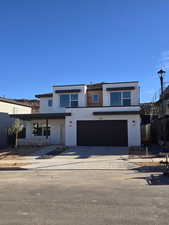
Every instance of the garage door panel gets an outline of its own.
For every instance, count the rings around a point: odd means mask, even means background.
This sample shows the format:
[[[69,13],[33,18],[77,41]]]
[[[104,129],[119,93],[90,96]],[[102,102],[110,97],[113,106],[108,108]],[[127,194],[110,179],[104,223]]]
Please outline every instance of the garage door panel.
[[[128,144],[127,125],[127,121],[125,120],[101,120],[103,121],[97,120],[94,120],[90,121],[77,121],[77,145],[86,146],[127,146]]]

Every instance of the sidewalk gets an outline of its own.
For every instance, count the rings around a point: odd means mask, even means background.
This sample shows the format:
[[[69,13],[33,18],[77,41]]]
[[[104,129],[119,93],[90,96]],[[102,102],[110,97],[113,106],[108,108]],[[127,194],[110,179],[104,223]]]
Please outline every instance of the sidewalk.
[[[142,158],[128,159],[128,162],[134,163],[139,162],[156,162],[165,161],[166,160],[165,157],[155,157],[157,158],[153,157],[151,158]]]

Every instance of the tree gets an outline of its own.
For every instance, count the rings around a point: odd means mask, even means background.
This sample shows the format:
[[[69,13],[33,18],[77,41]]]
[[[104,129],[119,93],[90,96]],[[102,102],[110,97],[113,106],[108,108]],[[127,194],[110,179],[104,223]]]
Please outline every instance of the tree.
[[[16,119],[15,120],[13,123],[11,128],[9,128],[9,134],[14,134],[15,136],[15,148],[19,147],[18,146],[18,136],[19,132],[21,132],[23,130],[24,126],[22,122],[20,121],[22,120]]]

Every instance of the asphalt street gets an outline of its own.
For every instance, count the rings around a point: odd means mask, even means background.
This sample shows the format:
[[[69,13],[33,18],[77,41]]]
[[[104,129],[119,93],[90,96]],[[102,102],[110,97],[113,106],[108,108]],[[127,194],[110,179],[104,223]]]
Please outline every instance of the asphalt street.
[[[169,225],[169,179],[164,177],[159,173],[142,173],[132,170],[59,170],[53,171],[47,170],[33,171],[21,171],[0,171],[0,225],[89,225],[152,225]]]

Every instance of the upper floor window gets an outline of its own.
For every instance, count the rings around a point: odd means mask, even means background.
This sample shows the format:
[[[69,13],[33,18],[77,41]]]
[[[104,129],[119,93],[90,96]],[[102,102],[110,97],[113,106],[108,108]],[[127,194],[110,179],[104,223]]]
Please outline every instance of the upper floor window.
[[[96,104],[99,103],[99,95],[92,95],[92,103]]]
[[[61,95],[60,96],[60,107],[78,107],[78,94],[63,94]]]
[[[128,92],[111,92],[110,95],[110,102],[111,106],[130,106],[131,104],[131,92],[127,91]]]
[[[52,107],[53,103],[52,99],[49,99],[48,102],[48,107]]]

